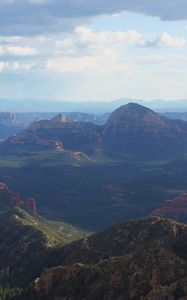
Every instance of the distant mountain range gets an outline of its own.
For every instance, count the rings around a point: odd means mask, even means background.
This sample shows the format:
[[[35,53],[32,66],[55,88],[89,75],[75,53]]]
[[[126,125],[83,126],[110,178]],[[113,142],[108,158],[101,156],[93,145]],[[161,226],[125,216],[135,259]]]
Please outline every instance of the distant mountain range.
[[[128,103],[130,99],[123,99],[109,102],[100,102],[96,103],[92,102],[82,103],[54,102],[35,101],[27,102],[15,100],[0,100],[0,140],[4,140],[21,131],[35,121],[44,120],[48,120],[56,116],[60,112],[71,119],[72,121],[83,122],[90,122],[97,125],[104,125],[112,112],[120,106]],[[170,102],[166,101],[155,101],[149,102],[138,100],[134,100],[134,103],[140,104],[146,106],[171,119],[178,119],[187,120],[187,100],[175,101]]]
[[[49,101],[39,100],[20,100],[0,99],[0,111],[9,112],[9,111],[14,112],[74,112],[93,113],[97,113],[101,114],[105,113],[109,113],[113,111],[119,107],[119,106],[124,105],[130,102],[137,103],[159,112],[182,112],[187,111],[187,99],[181,100],[171,101],[161,100],[147,101],[139,99],[122,98],[117,100],[111,101],[101,101],[93,102],[95,101],[82,102],[78,101],[72,102],[74,101],[59,101],[53,100]]]
[[[34,122],[25,130],[12,137],[1,145],[1,149],[17,151],[20,150],[42,150],[54,149],[59,150],[63,149],[67,150],[84,152],[88,155],[98,152],[102,152],[110,156],[123,155],[129,154],[138,155],[153,156],[161,154],[174,154],[179,152],[184,153],[187,149],[187,122],[180,120],[173,120],[162,116],[145,107],[135,103],[130,103],[120,107],[111,114],[107,122],[101,126],[89,122],[75,121],[62,114],[60,114],[50,120],[43,120]]]
[[[161,114],[164,116],[171,119],[180,119],[184,121],[187,121],[187,112],[183,111],[184,112],[168,112]]]
[[[36,121],[43,120],[48,120],[56,116],[58,114],[54,112],[45,112],[39,113],[41,112],[29,113],[16,113],[4,112],[0,112],[0,140],[2,140],[6,139],[15,134],[19,132],[28,126],[32,123]],[[110,115],[106,113],[104,114],[94,114],[75,112],[65,112],[64,115],[68,117],[73,121],[86,122],[90,122],[95,124],[102,125],[104,124],[109,116]]]

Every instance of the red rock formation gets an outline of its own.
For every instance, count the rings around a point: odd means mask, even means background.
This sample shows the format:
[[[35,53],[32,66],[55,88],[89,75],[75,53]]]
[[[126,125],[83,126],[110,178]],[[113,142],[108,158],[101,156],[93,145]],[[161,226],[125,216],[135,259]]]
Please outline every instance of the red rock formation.
[[[62,149],[63,147],[62,143],[58,141],[56,142],[55,143],[55,149],[58,151]]]
[[[33,198],[27,198],[25,199],[24,200],[24,205],[28,211],[30,211],[32,214],[37,215],[36,202]]]
[[[7,185],[3,183],[0,183],[0,209],[2,210],[16,206],[26,210],[31,213],[35,215],[37,215],[36,203],[34,199],[32,198],[30,198],[22,199],[19,193],[17,192],[12,192],[12,191],[8,189]]]
[[[170,218],[178,221],[187,223],[187,193],[182,193],[174,199],[165,201],[164,205],[160,208],[153,212],[153,215],[156,215],[162,217]]]
[[[8,188],[6,184],[0,182],[0,190],[8,190]]]

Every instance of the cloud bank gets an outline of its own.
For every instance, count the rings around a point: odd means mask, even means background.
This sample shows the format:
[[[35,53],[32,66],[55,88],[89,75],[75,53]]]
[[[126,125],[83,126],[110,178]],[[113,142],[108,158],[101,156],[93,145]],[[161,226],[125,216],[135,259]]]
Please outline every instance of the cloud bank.
[[[0,46],[0,73],[6,72],[11,73],[40,72],[48,74],[58,73],[67,74],[79,74],[83,75],[92,74],[95,76],[106,76],[115,74],[132,73],[137,71],[137,69],[143,65],[170,64],[186,62],[186,57],[183,53],[186,41],[183,37],[174,36],[164,31],[161,35],[145,35],[138,31],[133,30],[121,31],[95,31],[87,26],[78,26],[72,32],[61,35],[42,36],[30,37],[6,37],[0,36],[0,42],[3,46]],[[159,53],[159,48],[168,50],[166,54]],[[176,48],[182,51],[174,55],[172,49]]]
[[[187,20],[187,0],[117,0],[50,0],[0,0],[0,35],[33,35],[70,30],[81,24],[85,24],[91,17],[107,14],[106,15],[114,14],[126,11],[144,14],[145,15],[158,17],[163,20],[171,20],[169,21],[183,20]]]

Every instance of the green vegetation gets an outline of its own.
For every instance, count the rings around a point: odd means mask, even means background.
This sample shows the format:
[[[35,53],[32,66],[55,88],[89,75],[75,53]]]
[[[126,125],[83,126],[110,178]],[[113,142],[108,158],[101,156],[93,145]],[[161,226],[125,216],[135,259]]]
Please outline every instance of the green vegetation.
[[[85,233],[70,225],[60,222],[53,222],[37,216],[32,215],[25,211],[16,207],[14,207],[0,213],[0,242],[1,240],[0,249],[0,299],[4,300],[13,299],[24,299],[25,288],[38,276],[45,267],[46,258],[53,247],[60,247],[65,244],[81,237],[85,237]],[[1,195],[1,201],[2,199],[2,193]]]
[[[15,299],[16,300],[21,299],[22,289],[18,288],[12,288],[8,286],[4,287],[1,286],[0,289],[0,300],[4,300],[13,299],[11,300]]]
[[[153,299],[156,295],[169,297],[184,296],[185,292],[185,279],[187,275],[187,254],[187,225],[156,217],[149,219],[136,220],[121,223],[94,235],[88,237],[82,232],[70,225],[55,221],[49,221],[25,211],[17,207],[7,207],[0,213],[0,300],[53,300],[59,297],[76,300],[84,299],[88,300],[103,299],[117,299],[123,297],[134,300],[142,298],[142,300]],[[0,204],[9,203],[8,195],[15,195],[1,184]],[[112,188],[112,192],[120,191]],[[81,240],[75,241],[80,236]],[[66,243],[75,240],[71,243]]]
[[[186,254],[187,246],[186,242],[187,238],[187,226],[166,219],[152,218],[151,219],[127,222],[119,224],[109,229],[85,239],[66,246],[59,250],[58,263],[60,266],[49,269],[43,272],[36,284],[35,287],[42,299],[48,299],[52,300],[60,298],[79,300],[84,299],[89,300],[112,299],[130,299],[134,300],[139,299],[145,300],[150,299],[185,299],[186,294],[187,258]]]
[[[13,166],[1,166],[0,181],[4,181],[14,190],[18,190],[24,195],[30,195],[36,199],[39,214],[49,219],[56,221],[64,221],[77,227],[92,231],[104,228],[117,222],[132,218],[144,217],[150,215],[152,211],[162,206],[165,200],[173,198],[180,193],[186,190],[187,173],[185,170],[185,157],[181,163],[181,167],[171,166],[175,159],[146,161],[128,157],[120,161],[108,160],[104,159],[102,164],[101,156],[95,163],[90,159],[84,162],[80,161],[67,162],[60,153],[52,152],[41,154],[20,157],[20,162],[17,167]],[[7,163],[15,162],[7,157]],[[15,158],[18,163],[19,158]],[[24,165],[21,163],[25,160]]]

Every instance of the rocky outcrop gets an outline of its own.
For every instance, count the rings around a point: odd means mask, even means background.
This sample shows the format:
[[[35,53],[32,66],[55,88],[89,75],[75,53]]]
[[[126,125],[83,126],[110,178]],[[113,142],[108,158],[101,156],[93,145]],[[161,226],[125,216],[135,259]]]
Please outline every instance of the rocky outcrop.
[[[72,121],[63,114],[61,113],[59,114],[50,120],[39,120],[32,123],[28,128],[30,130],[35,131],[39,130],[44,129],[44,130],[52,128],[58,128],[62,126],[67,123],[71,123]]]
[[[170,218],[177,221],[187,223],[187,193],[182,193],[174,199],[165,201],[165,203],[162,207],[158,209],[153,212],[153,215],[163,217]]]
[[[9,138],[11,136],[21,131],[23,128],[22,124],[19,122],[15,113],[1,112],[0,113],[0,140],[5,140]]]
[[[4,183],[0,182],[0,190],[3,191],[3,190],[7,191],[8,189],[7,185]]]
[[[61,113],[59,114],[51,120],[52,122],[57,123],[66,123],[72,121],[70,119],[66,117],[63,113]]]
[[[23,200],[24,207],[30,212],[35,215],[37,215],[37,212],[36,203],[35,199],[31,198],[27,198]]]
[[[56,286],[61,282],[62,284],[78,274],[81,270],[83,270],[85,266],[79,262],[68,267],[60,267],[52,268],[48,270],[41,275],[41,277],[36,279],[34,285],[35,289],[39,294],[43,295],[43,294],[48,296],[49,295],[53,292]]]
[[[98,125],[104,125],[110,114],[109,113],[101,114],[92,114],[86,113],[72,112],[68,112],[70,113],[66,113],[67,117],[68,117],[75,122],[81,122],[92,123]]]
[[[19,124],[18,120],[17,122],[17,117],[15,113],[4,112],[0,112],[0,121],[3,125],[8,126],[18,126]]]
[[[14,207],[18,207],[26,210],[34,215],[37,215],[36,201],[32,198],[25,198],[27,199],[22,198],[18,192],[13,192],[9,189],[8,188],[6,184],[2,183],[0,183],[0,209],[1,211]]]

